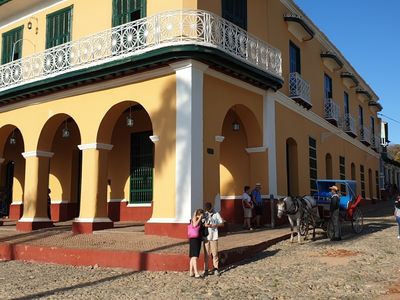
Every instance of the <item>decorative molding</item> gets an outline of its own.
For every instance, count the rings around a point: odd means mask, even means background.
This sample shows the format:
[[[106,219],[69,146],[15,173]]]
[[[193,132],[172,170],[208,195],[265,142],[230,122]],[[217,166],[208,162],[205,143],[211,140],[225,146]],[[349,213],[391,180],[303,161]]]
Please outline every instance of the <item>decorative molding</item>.
[[[33,222],[52,222],[49,218],[45,217],[23,217],[19,219],[18,222],[30,222],[28,223]]]
[[[154,143],[155,143],[159,142],[160,138],[158,135],[153,135],[149,136],[149,139]]]
[[[21,102],[17,102],[13,104],[9,104],[6,106],[0,107],[0,112],[12,111],[13,110],[29,106],[38,105],[44,103],[75,96],[113,88],[129,84],[135,83],[173,74],[173,70],[169,67],[163,67],[141,73],[127,76],[124,77],[106,81],[102,81],[101,83],[95,83],[85,86],[79,87],[75,87],[72,89],[55,93],[47,96],[40,96],[34,99],[29,100],[25,100]]]
[[[288,29],[300,42],[312,40],[315,34],[314,32],[301,16],[296,14],[286,14],[285,16],[284,14],[284,19],[288,24]]]
[[[251,153],[259,153],[264,152],[268,149],[267,148],[266,146],[259,146],[261,147],[245,148],[246,152],[250,154]]]
[[[78,148],[81,150],[87,150],[91,149],[102,150],[112,150],[113,146],[114,145],[109,144],[99,143],[87,143],[89,144],[84,144],[78,145]]]
[[[124,198],[120,199],[107,199],[107,202],[110,203],[126,202],[128,201]]]
[[[13,205],[22,205],[23,203],[23,201],[22,200],[16,201],[18,200],[12,200],[14,201],[10,204]]]
[[[216,135],[215,137],[215,141],[221,143],[224,141],[225,137],[224,136]]]
[[[133,203],[132,204],[128,204],[127,207],[134,207],[132,208],[137,207],[152,207],[152,203],[144,203],[140,204],[136,203],[137,204]]]
[[[51,200],[51,204],[64,204],[77,203],[75,202],[71,202],[67,200]]]
[[[149,223],[170,223],[187,224],[190,220],[190,218],[186,220],[181,220],[174,218],[151,218],[146,222]]]
[[[185,60],[176,62],[170,64],[171,69],[176,72],[180,70],[186,69],[189,68],[195,68],[203,72],[204,72],[208,69],[208,65],[192,59],[187,59],[189,60]]]
[[[25,158],[34,157],[45,157],[49,158],[53,157],[54,153],[52,152],[43,151],[37,150],[38,151],[34,151],[22,152],[22,156]]]
[[[100,218],[100,217],[98,218],[75,218],[73,222],[80,223],[96,223],[113,222],[108,217],[104,217]]]

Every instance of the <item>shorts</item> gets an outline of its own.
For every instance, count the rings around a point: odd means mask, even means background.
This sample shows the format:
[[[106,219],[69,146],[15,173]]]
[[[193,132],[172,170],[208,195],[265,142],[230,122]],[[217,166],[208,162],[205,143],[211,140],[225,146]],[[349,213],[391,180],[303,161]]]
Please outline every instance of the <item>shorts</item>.
[[[244,218],[251,218],[252,216],[252,208],[244,208]]]
[[[262,215],[263,213],[263,205],[256,205],[255,208],[255,214],[258,215]]]

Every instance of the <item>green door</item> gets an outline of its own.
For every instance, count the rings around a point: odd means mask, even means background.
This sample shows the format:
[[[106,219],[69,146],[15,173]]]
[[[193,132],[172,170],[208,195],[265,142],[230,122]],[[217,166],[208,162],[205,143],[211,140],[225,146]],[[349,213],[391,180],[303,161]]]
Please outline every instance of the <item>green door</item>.
[[[130,187],[130,203],[151,203],[153,196],[153,180],[154,158],[154,146],[152,142],[148,137],[152,135],[152,131],[144,131],[146,132],[131,133],[131,144]]]

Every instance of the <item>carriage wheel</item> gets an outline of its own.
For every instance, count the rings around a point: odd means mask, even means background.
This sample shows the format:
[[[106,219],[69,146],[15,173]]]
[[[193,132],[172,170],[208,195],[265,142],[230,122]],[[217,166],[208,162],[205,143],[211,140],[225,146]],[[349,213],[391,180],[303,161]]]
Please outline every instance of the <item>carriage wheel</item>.
[[[363,229],[363,214],[360,208],[358,207],[356,207],[353,213],[352,222],[351,220],[353,232],[354,231],[357,234],[361,233]]]
[[[300,222],[299,230],[299,234],[302,236],[306,236],[308,232],[309,226],[309,219],[308,217],[306,218],[302,218]]]

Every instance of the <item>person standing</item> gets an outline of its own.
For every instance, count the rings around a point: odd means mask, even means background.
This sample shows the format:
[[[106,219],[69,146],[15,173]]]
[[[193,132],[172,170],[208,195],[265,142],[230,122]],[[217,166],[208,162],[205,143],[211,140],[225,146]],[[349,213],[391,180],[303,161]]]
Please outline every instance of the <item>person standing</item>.
[[[398,196],[396,197],[395,206],[394,215],[396,219],[398,226],[398,234],[397,238],[400,239],[400,196]]]
[[[190,259],[189,270],[189,275],[190,277],[201,278],[200,274],[198,272],[197,265],[197,261],[199,257],[200,253],[201,245],[202,241],[202,237],[200,233],[200,228],[198,237],[193,238],[189,238],[189,255]],[[204,211],[201,209],[197,209],[194,213],[191,220],[191,223],[193,227],[201,226],[201,219],[202,221]]]
[[[259,228],[261,227],[261,218],[263,213],[264,207],[261,192],[261,185],[260,183],[256,183],[256,185],[254,189],[251,194],[253,203],[254,203],[255,211],[256,227]]]
[[[251,226],[252,211],[253,207],[253,203],[251,198],[249,194],[250,194],[250,188],[249,186],[245,186],[244,188],[244,192],[242,196],[242,205],[244,213],[244,221],[243,228],[246,229],[253,230],[253,228]]]
[[[224,222],[222,218],[219,213],[214,211],[211,203],[207,202],[205,205],[205,225],[208,230],[208,235],[204,239],[204,274],[205,276],[213,274],[218,276],[220,275],[219,268],[218,245],[218,228],[223,226]],[[209,261],[209,257],[211,254],[213,261],[213,271],[211,272],[208,271]]]
[[[331,237],[331,241],[340,241],[341,239],[340,217],[339,212],[339,207],[340,197],[338,193],[338,187],[334,185],[329,188],[331,190],[330,207],[331,219],[333,226],[333,236]]]

